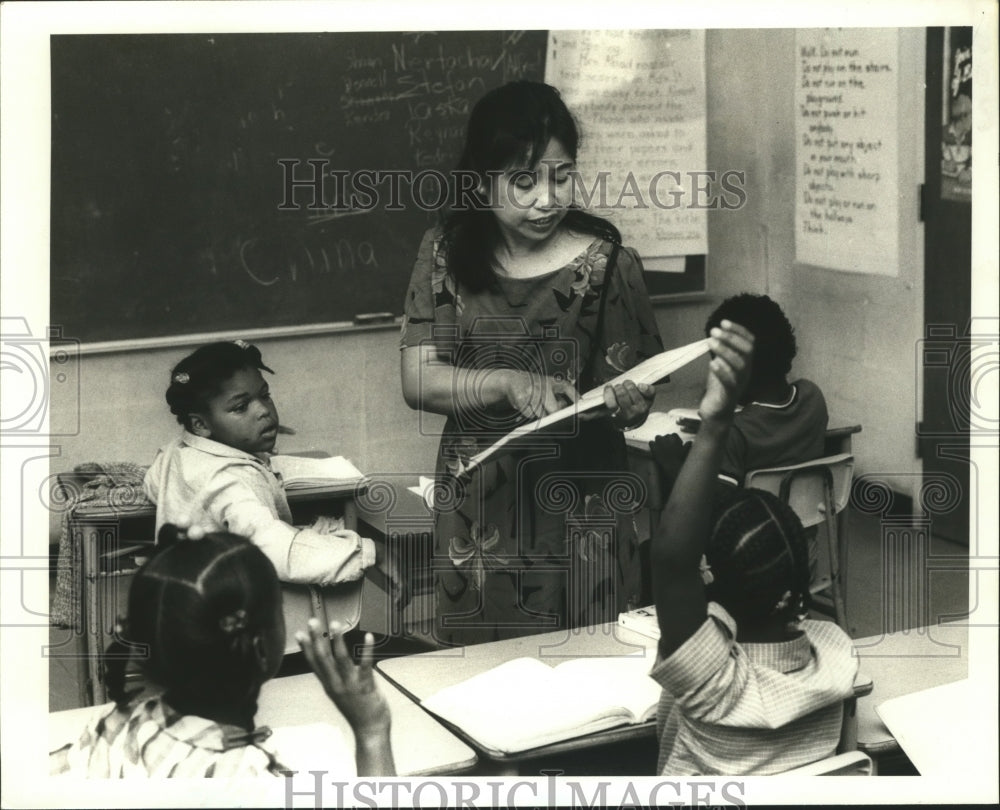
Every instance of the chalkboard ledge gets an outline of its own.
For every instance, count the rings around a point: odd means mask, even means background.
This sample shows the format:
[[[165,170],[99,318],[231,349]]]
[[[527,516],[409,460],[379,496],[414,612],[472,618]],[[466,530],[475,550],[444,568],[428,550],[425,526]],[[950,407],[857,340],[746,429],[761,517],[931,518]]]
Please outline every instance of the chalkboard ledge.
[[[97,355],[161,349],[165,348],[192,347],[215,341],[242,339],[253,341],[294,337],[303,337],[329,334],[350,333],[391,330],[398,331],[401,326],[401,317],[395,317],[391,320],[365,324],[350,322],[338,322],[215,332],[114,341],[82,343],[78,346],[78,355]],[[651,302],[657,307],[707,302],[711,300],[711,296],[704,292],[650,295]],[[50,348],[50,354],[66,351],[64,346]]]
[[[401,316],[390,320],[367,324],[357,324],[353,322],[340,322],[274,327],[259,329],[249,328],[238,330],[114,341],[81,343],[78,348],[79,355],[109,354],[170,348],[196,346],[215,341],[242,339],[254,342],[282,338],[314,336],[329,334],[350,333],[391,330],[398,331],[401,326]],[[65,346],[50,348],[50,354],[60,351],[65,352]]]
[[[707,302],[711,300],[712,296],[705,292],[691,292],[688,293],[650,294],[650,300],[654,305],[659,306],[675,305],[693,303]]]

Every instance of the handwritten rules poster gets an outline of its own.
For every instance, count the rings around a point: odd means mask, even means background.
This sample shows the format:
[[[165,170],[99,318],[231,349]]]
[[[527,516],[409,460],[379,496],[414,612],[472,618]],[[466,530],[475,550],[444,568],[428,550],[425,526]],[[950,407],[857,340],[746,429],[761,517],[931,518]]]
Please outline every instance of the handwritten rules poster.
[[[619,226],[627,243],[635,247],[644,258],[706,253],[708,194],[692,188],[692,183],[704,185],[706,162],[706,123],[704,30],[592,30],[550,32],[545,80],[557,87],[584,132],[577,166],[587,191],[594,192],[600,173],[606,172],[606,194],[595,193],[587,205]]]
[[[796,31],[797,86],[795,103],[796,157],[796,258],[798,262],[853,272],[893,276],[898,275],[898,134],[897,94],[898,74],[898,32],[878,29],[813,29]]]

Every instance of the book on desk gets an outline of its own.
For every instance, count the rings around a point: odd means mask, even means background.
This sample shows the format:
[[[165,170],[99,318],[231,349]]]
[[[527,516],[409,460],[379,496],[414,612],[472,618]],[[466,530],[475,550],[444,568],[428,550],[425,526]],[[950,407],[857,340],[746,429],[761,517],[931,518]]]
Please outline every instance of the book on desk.
[[[452,686],[444,688],[422,701],[423,707],[459,729],[485,749],[509,754],[521,752],[619,726],[644,723],[654,719],[661,692],[660,686],[649,677],[650,661],[644,656],[614,656],[571,659],[552,667],[537,658],[524,657],[513,659]]]
[[[286,491],[339,484],[355,483],[364,480],[365,476],[352,462],[342,456],[317,458],[294,455],[275,455],[270,458],[272,470],[279,476],[283,486]]]

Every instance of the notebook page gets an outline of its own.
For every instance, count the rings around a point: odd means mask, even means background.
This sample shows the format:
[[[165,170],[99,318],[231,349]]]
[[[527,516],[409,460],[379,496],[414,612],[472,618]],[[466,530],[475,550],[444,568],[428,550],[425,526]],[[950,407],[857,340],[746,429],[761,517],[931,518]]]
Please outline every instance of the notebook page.
[[[563,662],[555,668],[560,675],[575,682],[589,691],[605,695],[608,701],[616,703],[626,709],[631,714],[631,722],[643,722],[654,717],[661,693],[661,687],[648,675],[655,662],[655,651],[647,649],[647,655],[581,658]]]
[[[553,668],[533,658],[518,658],[442,690],[421,702],[424,708],[452,723],[486,748],[508,753],[519,752],[629,722],[626,711],[607,700],[606,693],[590,691],[587,684],[576,684],[559,675]]]

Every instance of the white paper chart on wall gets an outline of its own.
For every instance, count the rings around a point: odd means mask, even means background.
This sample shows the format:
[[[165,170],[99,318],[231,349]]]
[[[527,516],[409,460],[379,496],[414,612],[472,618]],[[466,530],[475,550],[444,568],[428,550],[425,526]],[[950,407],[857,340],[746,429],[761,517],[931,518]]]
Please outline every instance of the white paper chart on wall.
[[[801,263],[861,273],[898,276],[899,250],[898,154],[899,127],[897,106],[899,33],[895,30],[810,29],[797,31],[795,43],[797,67],[795,99],[796,170],[796,260]]]
[[[706,170],[705,32],[701,30],[601,30],[549,32],[545,80],[559,89],[570,109],[584,125],[579,157],[580,191],[594,210],[614,222],[645,259],[707,253],[707,212],[714,207],[738,204],[739,194],[724,191],[721,177],[711,178]],[[682,273],[685,266],[678,264],[673,269]]]

